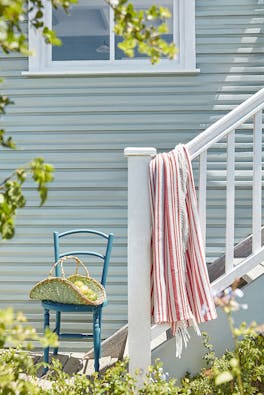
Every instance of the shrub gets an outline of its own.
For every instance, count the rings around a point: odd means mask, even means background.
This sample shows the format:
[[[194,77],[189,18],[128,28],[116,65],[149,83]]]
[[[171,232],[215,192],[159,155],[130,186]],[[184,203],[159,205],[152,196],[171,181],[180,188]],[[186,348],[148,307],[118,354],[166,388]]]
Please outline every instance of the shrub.
[[[216,303],[226,312],[234,342],[234,351],[228,351],[220,358],[216,357],[213,346],[209,343],[207,334],[203,333],[203,341],[206,351],[203,358],[207,366],[192,378],[188,373],[179,383],[164,372],[161,361],[156,361],[155,365],[151,367],[143,385],[138,389],[136,378],[131,376],[127,370],[128,360],[120,361],[113,367],[109,369],[103,374],[94,374],[89,380],[86,376],[77,374],[70,376],[63,371],[58,360],[54,360],[47,376],[51,385],[42,388],[36,374],[40,365],[35,366],[28,352],[32,347],[32,340],[40,342],[42,346],[57,345],[57,338],[53,333],[47,332],[43,338],[39,337],[34,329],[26,325],[25,317],[21,313],[15,314],[12,309],[0,310],[0,348],[4,349],[0,352],[0,394],[7,395],[83,395],[87,394],[102,395],[131,395],[137,393],[141,395],[164,395],[168,394],[177,395],[248,395],[255,394],[260,395],[264,393],[264,347],[263,326],[258,326],[253,322],[249,327],[243,322],[239,328],[235,328],[232,316],[233,311],[246,307],[237,302],[235,298],[243,296],[241,292],[233,287],[226,290],[216,297]]]

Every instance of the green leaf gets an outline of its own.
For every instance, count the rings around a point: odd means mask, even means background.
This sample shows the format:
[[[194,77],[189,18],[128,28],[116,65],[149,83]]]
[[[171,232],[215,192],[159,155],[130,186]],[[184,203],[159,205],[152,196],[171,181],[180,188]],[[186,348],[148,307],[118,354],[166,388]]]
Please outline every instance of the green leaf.
[[[158,63],[161,57],[167,57],[172,60],[175,56],[177,51],[174,43],[168,43],[162,39],[162,35],[168,33],[167,19],[171,17],[170,11],[166,8],[153,5],[147,10],[135,10],[133,4],[129,3],[125,0],[114,1],[112,0],[105,0],[114,9],[115,17],[115,25],[114,30],[116,34],[122,36],[123,42],[119,44],[119,48],[123,50],[126,55],[132,57],[135,55],[135,51],[137,48],[139,52],[148,56],[152,64]],[[135,40],[131,46],[131,40]]]
[[[38,186],[38,190],[40,195],[41,201],[40,205],[43,205],[47,198],[48,191],[47,187],[47,183],[53,181],[53,177],[54,167],[50,164],[45,163],[43,159],[44,158],[36,158],[31,162],[30,167],[31,171],[33,180],[37,182]]]
[[[215,385],[219,386],[220,385],[233,380],[233,376],[231,372],[229,371],[225,371],[221,373],[216,376],[215,381]]]

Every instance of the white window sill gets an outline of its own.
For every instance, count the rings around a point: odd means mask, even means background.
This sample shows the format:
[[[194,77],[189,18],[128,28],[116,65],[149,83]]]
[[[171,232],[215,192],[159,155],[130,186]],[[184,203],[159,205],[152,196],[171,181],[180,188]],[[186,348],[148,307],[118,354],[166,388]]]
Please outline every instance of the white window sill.
[[[76,64],[69,62],[63,65],[55,62],[51,66],[33,70],[23,71],[22,75],[29,77],[43,77],[62,76],[60,77],[69,76],[78,76],[101,75],[128,75],[151,74],[197,74],[201,71],[196,68],[192,68],[184,67],[173,61],[164,60],[156,65],[151,65],[149,61],[145,62],[140,61],[128,62],[120,64],[112,64],[98,63],[82,65]]]
[[[125,70],[123,71],[98,71],[76,70],[55,70],[33,71],[22,71],[21,75],[28,77],[51,77],[78,76],[101,75],[137,75],[168,74],[173,74],[192,75],[199,74],[201,69],[193,69],[191,70],[167,70],[159,71],[155,70],[151,71],[129,71]]]

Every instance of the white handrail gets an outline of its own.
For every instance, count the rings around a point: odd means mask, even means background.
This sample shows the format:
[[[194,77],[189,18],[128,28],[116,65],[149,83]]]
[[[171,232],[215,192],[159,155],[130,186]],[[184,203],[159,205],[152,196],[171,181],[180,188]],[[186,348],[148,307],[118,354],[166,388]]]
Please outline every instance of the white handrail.
[[[227,192],[228,196],[227,203],[227,230],[226,273],[211,284],[213,289],[223,289],[237,278],[244,275],[264,259],[264,246],[261,246],[261,222],[262,152],[262,110],[264,106],[264,88],[220,119],[187,144],[192,160],[200,155],[199,196],[199,209],[201,217],[201,225],[204,242],[206,238],[206,231],[207,151],[213,144],[229,134],[227,146]],[[148,169],[150,160],[156,153],[155,148],[126,148],[125,154],[128,158],[128,187],[129,191],[128,206],[128,306],[128,338],[130,363],[129,369],[132,374],[136,367],[142,369],[141,381],[143,379],[151,360],[151,341],[168,329],[169,325],[159,326],[155,325],[150,329],[151,322],[150,311],[150,216],[148,182]],[[253,254],[235,266],[233,260],[234,228],[235,174],[235,130],[251,117],[254,117],[253,128],[254,139],[253,178]]]
[[[264,88],[260,90],[227,114],[210,126],[203,132],[186,144],[190,152],[191,160],[195,158],[205,151],[216,142],[220,140],[228,133],[238,127],[255,114],[260,110],[264,108]]]

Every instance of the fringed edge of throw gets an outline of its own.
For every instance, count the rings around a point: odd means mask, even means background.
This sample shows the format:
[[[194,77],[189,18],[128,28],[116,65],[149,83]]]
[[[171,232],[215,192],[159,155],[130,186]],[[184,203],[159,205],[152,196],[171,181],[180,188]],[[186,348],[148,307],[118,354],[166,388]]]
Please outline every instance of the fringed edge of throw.
[[[188,321],[188,325],[186,321],[180,321],[176,322],[174,328],[173,333],[175,337],[176,345],[176,356],[177,358],[181,358],[183,349],[183,344],[185,348],[186,348],[190,338],[190,335],[187,328],[192,327],[198,336],[201,336],[201,333],[197,323],[194,317],[191,317]]]

